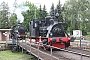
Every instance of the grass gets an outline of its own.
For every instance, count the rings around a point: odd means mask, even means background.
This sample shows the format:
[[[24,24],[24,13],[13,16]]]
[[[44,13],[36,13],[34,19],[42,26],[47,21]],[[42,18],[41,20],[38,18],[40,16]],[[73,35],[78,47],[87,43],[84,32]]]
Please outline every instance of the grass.
[[[21,52],[17,52],[13,53],[9,50],[5,51],[0,51],[0,60],[30,60],[31,57],[33,57],[32,55],[30,58],[30,55],[26,54],[22,54]]]

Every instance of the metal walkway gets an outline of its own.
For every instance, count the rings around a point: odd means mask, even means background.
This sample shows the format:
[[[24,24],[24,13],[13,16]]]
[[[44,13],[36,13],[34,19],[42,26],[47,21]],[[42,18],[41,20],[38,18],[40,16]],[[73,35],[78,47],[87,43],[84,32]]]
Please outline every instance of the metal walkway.
[[[19,42],[19,44],[18,44],[22,49],[22,54],[24,49],[31,54],[37,57],[38,59],[39,60],[60,60],[58,58],[52,55],[52,51],[51,50],[51,54],[46,53],[40,50],[38,46],[37,48],[32,47],[30,43],[23,42]]]

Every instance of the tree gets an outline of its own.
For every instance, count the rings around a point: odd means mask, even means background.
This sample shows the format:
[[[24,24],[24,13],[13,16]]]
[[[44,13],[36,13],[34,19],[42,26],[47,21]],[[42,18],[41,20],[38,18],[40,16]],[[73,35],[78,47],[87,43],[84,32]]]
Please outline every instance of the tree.
[[[52,5],[50,9],[50,14],[54,19],[55,14],[54,16],[54,3],[52,3]]]
[[[9,11],[8,3],[6,3],[3,1],[0,6],[1,7],[0,12],[0,28],[4,29],[5,28],[10,28],[9,23],[10,12]]]
[[[45,18],[47,15],[46,6],[44,5],[42,13],[43,18]]]
[[[29,7],[29,11],[28,9],[27,11],[22,13],[24,17],[24,19],[23,23],[27,30],[28,32],[29,30],[29,24],[31,19],[32,21],[35,17],[35,9],[36,9],[35,5],[28,1],[25,2],[21,5]],[[36,11],[37,13],[37,10]],[[36,16],[37,16],[37,15],[36,14]]]
[[[11,15],[9,19],[9,26],[11,27],[18,24],[17,17],[15,13],[11,14]]]
[[[30,20],[31,20],[35,19],[35,15],[37,20],[38,18],[42,18],[44,15],[45,14],[46,17],[46,10],[45,6],[43,11],[40,6],[40,8],[39,8],[35,5],[28,1],[27,0],[24,4],[23,2],[23,6],[28,6],[29,7],[29,11],[28,9],[27,11],[22,13],[24,17],[24,23],[23,21],[24,26],[28,29],[26,30],[29,31],[29,26]],[[44,13],[43,12],[44,10]],[[41,15],[42,15],[42,16],[41,17]]]
[[[63,10],[62,9],[60,0],[59,1],[56,8],[58,10],[59,16],[58,18],[60,22],[63,22],[63,18],[62,14]]]
[[[43,13],[42,8],[40,4],[39,12],[40,18],[44,18],[43,17],[42,15],[43,15],[42,11]]]
[[[88,30],[86,28],[88,27],[86,26],[87,24],[88,19],[89,21],[88,17],[87,13],[89,13],[86,11],[90,10],[88,7],[89,7],[89,2],[86,0],[70,0],[66,2],[64,6],[65,12],[64,13],[64,17],[66,20],[68,24],[68,30],[71,31],[77,29],[79,29],[83,31]]]

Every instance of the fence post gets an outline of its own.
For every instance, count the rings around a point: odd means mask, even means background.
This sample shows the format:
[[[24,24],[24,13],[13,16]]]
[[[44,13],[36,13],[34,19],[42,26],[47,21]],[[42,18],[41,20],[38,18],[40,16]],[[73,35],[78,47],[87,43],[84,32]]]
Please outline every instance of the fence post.
[[[80,49],[82,49],[82,40],[81,42],[82,38],[80,36]]]
[[[30,56],[31,54],[31,36],[30,38]]]
[[[25,40],[25,44],[26,42],[26,38],[24,36]]]
[[[41,35],[39,38],[38,49],[38,60],[39,60],[39,48],[41,39]]]
[[[30,38],[30,57],[31,55],[31,36]],[[31,60],[33,60],[32,56],[30,59]]]
[[[19,50],[20,52],[20,39],[18,43]]]
[[[81,60],[83,60],[82,57],[82,53],[81,56]]]
[[[38,44],[38,60],[39,60],[39,42]]]
[[[51,60],[52,60],[52,46],[50,46],[51,54]]]
[[[23,39],[22,41],[22,54],[23,52]]]

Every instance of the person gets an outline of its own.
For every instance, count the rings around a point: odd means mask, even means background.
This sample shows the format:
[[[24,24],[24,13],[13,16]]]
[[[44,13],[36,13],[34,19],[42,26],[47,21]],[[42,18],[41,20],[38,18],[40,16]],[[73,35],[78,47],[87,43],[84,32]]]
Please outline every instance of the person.
[[[15,44],[16,44],[16,40],[14,36],[12,36],[12,43]]]
[[[83,39],[84,41],[84,36],[83,35],[80,37],[82,41]]]
[[[15,26],[13,26],[11,31],[10,32],[10,36],[12,40],[12,44],[16,44],[16,42],[15,35],[13,30]]]
[[[72,35],[70,41],[73,42],[75,42],[73,41],[77,38],[76,37]]]

